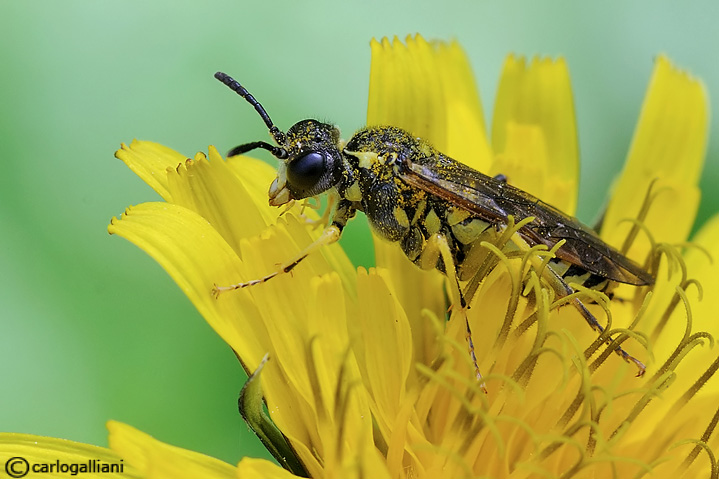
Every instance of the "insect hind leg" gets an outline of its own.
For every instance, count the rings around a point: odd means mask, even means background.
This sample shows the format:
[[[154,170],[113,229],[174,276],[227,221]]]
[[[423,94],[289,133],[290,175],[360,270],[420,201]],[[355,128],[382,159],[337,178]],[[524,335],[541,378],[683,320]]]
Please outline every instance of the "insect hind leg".
[[[609,335],[604,342],[610,348],[618,355],[627,362],[635,364],[638,369],[636,377],[642,377],[646,371],[646,366],[639,360],[627,352],[620,346],[616,344],[614,339]],[[601,335],[605,332],[605,329],[598,321],[579,298],[574,297],[570,300],[571,304],[575,307],[592,329]],[[567,296],[575,292],[573,288],[568,285],[560,275],[550,268],[543,269],[547,275],[553,289],[561,296]]]

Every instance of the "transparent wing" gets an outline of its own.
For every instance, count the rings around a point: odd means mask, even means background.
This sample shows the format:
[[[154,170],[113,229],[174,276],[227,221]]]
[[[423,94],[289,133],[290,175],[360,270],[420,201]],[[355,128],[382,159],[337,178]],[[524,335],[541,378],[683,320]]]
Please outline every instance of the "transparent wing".
[[[545,244],[549,249],[562,239],[566,241],[556,252],[559,258],[593,273],[614,281],[640,286],[654,283],[654,278],[637,264],[601,240],[593,230],[554,207],[517,188],[494,179],[441,154],[435,157],[428,157],[413,161],[406,158],[398,160],[400,177],[407,183],[445,200],[487,221],[495,223],[506,223],[507,217],[511,214],[517,222],[529,217],[535,218],[518,232],[530,245]]]

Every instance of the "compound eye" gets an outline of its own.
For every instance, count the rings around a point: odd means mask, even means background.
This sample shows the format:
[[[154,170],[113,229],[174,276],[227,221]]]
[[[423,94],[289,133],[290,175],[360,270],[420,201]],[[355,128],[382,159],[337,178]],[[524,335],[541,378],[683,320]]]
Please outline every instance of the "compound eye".
[[[301,190],[310,190],[315,186],[324,172],[325,168],[325,158],[321,153],[315,152],[310,152],[296,159],[288,164],[287,175],[289,183],[294,187]]]

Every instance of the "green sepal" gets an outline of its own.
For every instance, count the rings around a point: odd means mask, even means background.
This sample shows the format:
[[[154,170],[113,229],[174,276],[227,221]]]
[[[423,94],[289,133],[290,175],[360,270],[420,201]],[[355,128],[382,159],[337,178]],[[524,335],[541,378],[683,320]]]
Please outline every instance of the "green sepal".
[[[255,370],[249,377],[241,391],[238,402],[239,410],[244,420],[268,450],[283,468],[300,477],[309,477],[309,474],[287,439],[277,427],[266,412],[260,379],[260,373],[270,356],[266,355]]]

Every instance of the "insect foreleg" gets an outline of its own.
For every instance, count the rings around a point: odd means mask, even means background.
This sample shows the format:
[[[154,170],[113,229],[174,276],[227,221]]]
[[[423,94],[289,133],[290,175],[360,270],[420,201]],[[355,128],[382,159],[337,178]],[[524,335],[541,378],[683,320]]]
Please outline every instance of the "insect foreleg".
[[[215,284],[212,289],[212,294],[217,298],[222,292],[235,290],[264,283],[277,276],[283,274],[288,273],[309,255],[324,246],[329,245],[339,240],[342,230],[350,218],[353,217],[356,211],[349,202],[340,201],[335,212],[335,216],[331,225],[326,228],[317,240],[310,244],[298,253],[292,258],[279,266],[277,270],[263,277],[245,282],[238,283],[227,286],[219,286]]]
[[[440,257],[444,266],[445,273],[452,284],[453,297],[452,302],[453,307],[451,312],[462,315],[465,322],[466,336],[469,352],[474,367],[477,380],[480,382],[480,387],[487,392],[478,364],[472,337],[472,333],[467,314],[468,305],[462,292],[454,258],[447,239],[443,234],[438,233],[431,236],[427,242],[422,252],[420,260],[420,265],[424,267],[429,263],[436,265]]]
[[[266,282],[275,277],[282,274],[288,273],[303,260],[313,252],[322,247],[336,242],[341,237],[341,229],[333,224],[325,229],[319,238],[302,250],[294,257],[288,261],[280,265],[276,271],[261,278],[234,284],[227,286],[220,286],[214,285],[212,289],[212,294],[217,298],[223,292],[241,289]]]
[[[305,223],[313,228],[316,228],[320,226],[324,226],[328,225],[333,211],[337,196],[336,194],[328,196],[327,206],[326,206],[325,210],[319,218],[315,220],[307,218],[305,219]],[[313,209],[319,209],[321,205],[317,204],[316,206],[311,204],[308,202],[302,205]]]

